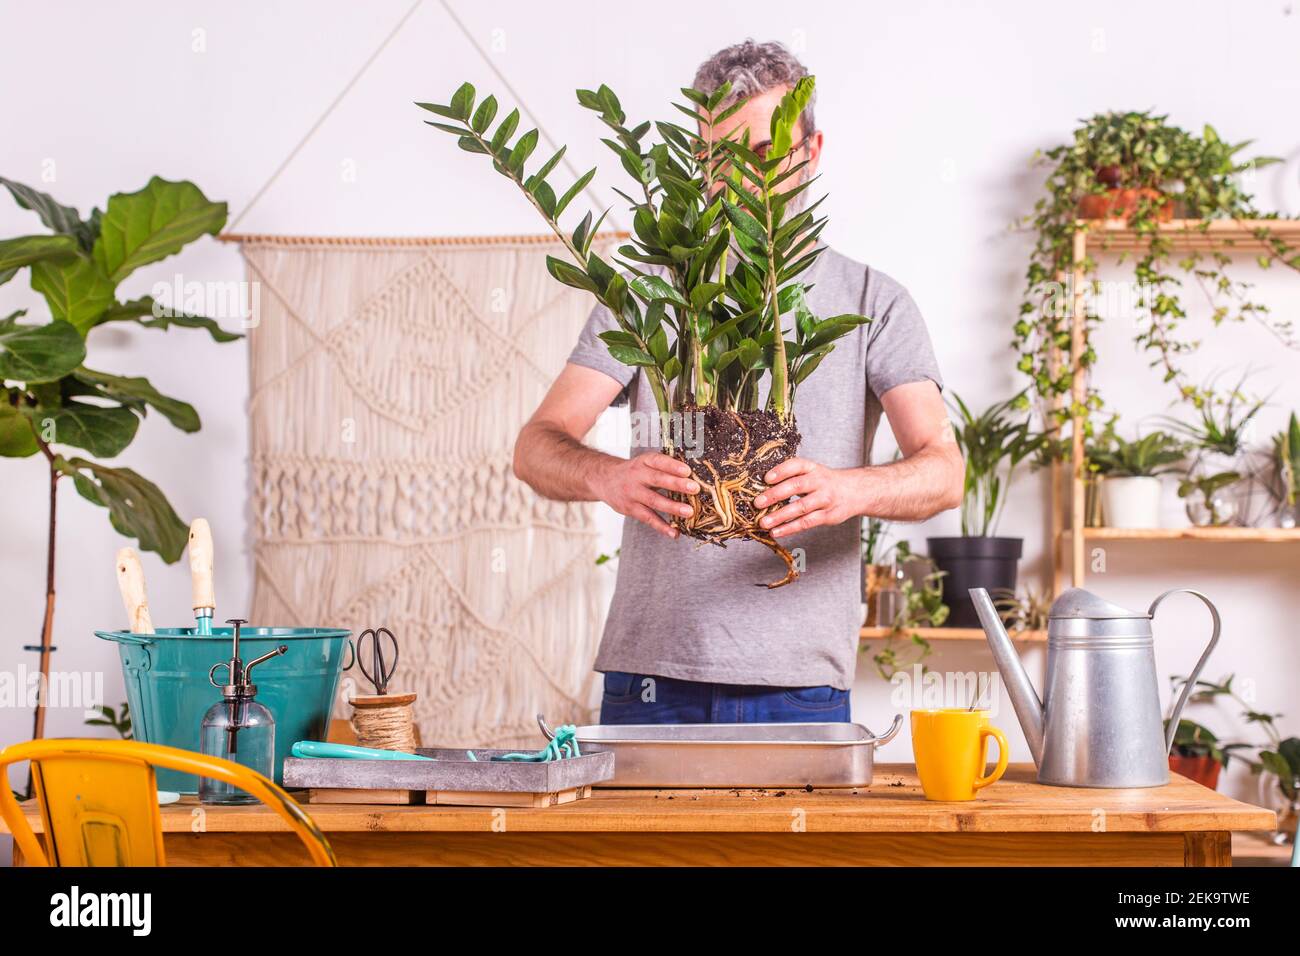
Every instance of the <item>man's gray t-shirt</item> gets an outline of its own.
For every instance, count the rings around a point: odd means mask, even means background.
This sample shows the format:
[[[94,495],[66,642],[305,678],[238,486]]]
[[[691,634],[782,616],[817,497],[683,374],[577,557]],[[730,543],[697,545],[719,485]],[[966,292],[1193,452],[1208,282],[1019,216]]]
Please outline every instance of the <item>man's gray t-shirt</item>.
[[[782,539],[786,548],[803,550],[804,572],[795,582],[774,590],[754,586],[779,579],[786,569],[774,552],[754,541],[734,541],[725,548],[687,538],[667,539],[634,519],[624,521],[616,587],[595,665],[597,671],[619,671],[714,683],[792,687],[827,685],[849,690],[854,677],[860,624],[860,519],[814,529]],[[811,376],[798,387],[794,410],[802,439],[798,455],[836,469],[868,465],[873,437],[881,416],[880,397],[896,386],[927,380],[942,385],[932,346],[919,310],[906,290],[890,277],[827,249],[805,275],[810,309],[820,318],[852,312],[873,318],[840,340]],[[630,409],[649,422],[658,413],[644,373],[613,360],[597,333],[617,327],[609,310],[596,307],[568,361],[603,372],[625,385]],[[635,446],[632,455],[659,449]],[[633,428],[634,443],[648,430]]]

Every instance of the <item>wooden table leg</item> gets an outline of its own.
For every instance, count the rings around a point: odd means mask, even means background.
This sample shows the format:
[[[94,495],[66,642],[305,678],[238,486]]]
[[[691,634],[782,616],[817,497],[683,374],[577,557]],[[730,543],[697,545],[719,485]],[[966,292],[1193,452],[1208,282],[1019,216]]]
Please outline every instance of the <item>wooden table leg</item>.
[[[1225,831],[1203,831],[1184,833],[1184,865],[1188,867],[1232,867],[1231,834]]]

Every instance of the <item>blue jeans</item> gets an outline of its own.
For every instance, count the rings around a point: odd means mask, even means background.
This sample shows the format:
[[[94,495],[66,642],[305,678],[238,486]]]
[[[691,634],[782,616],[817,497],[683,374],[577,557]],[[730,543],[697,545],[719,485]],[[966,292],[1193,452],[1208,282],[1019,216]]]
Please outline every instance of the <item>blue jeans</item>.
[[[703,683],[657,676],[611,671],[605,673],[600,720],[602,724],[739,723],[774,722],[850,722],[850,692],[826,686],[783,688],[778,687]]]

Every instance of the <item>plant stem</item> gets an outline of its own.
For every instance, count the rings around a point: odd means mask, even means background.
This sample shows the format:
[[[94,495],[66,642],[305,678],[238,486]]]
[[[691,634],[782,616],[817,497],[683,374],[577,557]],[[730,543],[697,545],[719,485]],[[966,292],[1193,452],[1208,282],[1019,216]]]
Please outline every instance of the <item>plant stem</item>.
[[[58,481],[61,474],[55,465],[55,456],[46,443],[37,436],[37,442],[49,465],[49,506],[46,573],[46,600],[39,648],[40,652],[39,666],[40,680],[38,686],[33,728],[33,739],[41,739],[44,735],[53,623],[55,604],[55,571]]]
[[[788,367],[780,313],[777,268],[777,256],[774,239],[776,230],[771,204],[771,187],[765,184],[763,195],[767,235],[766,254],[768,266],[766,276],[767,295],[772,313],[774,336],[774,355],[772,371],[771,401],[778,418],[784,422],[787,418],[788,396]]]

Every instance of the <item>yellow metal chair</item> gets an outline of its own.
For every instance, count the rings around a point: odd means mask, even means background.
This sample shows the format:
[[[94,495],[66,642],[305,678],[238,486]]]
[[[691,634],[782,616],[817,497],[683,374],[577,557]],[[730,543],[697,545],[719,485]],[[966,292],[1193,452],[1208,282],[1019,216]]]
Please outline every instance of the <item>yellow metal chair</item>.
[[[334,854],[322,832],[287,792],[260,774],[234,762],[176,748],[140,742],[90,739],[55,739],[24,742],[0,749],[0,811],[29,866],[166,866],[154,766],[217,779],[243,789],[276,812],[301,839],[316,866],[337,866]],[[47,857],[6,782],[9,764],[30,760],[32,777],[44,827]]]

